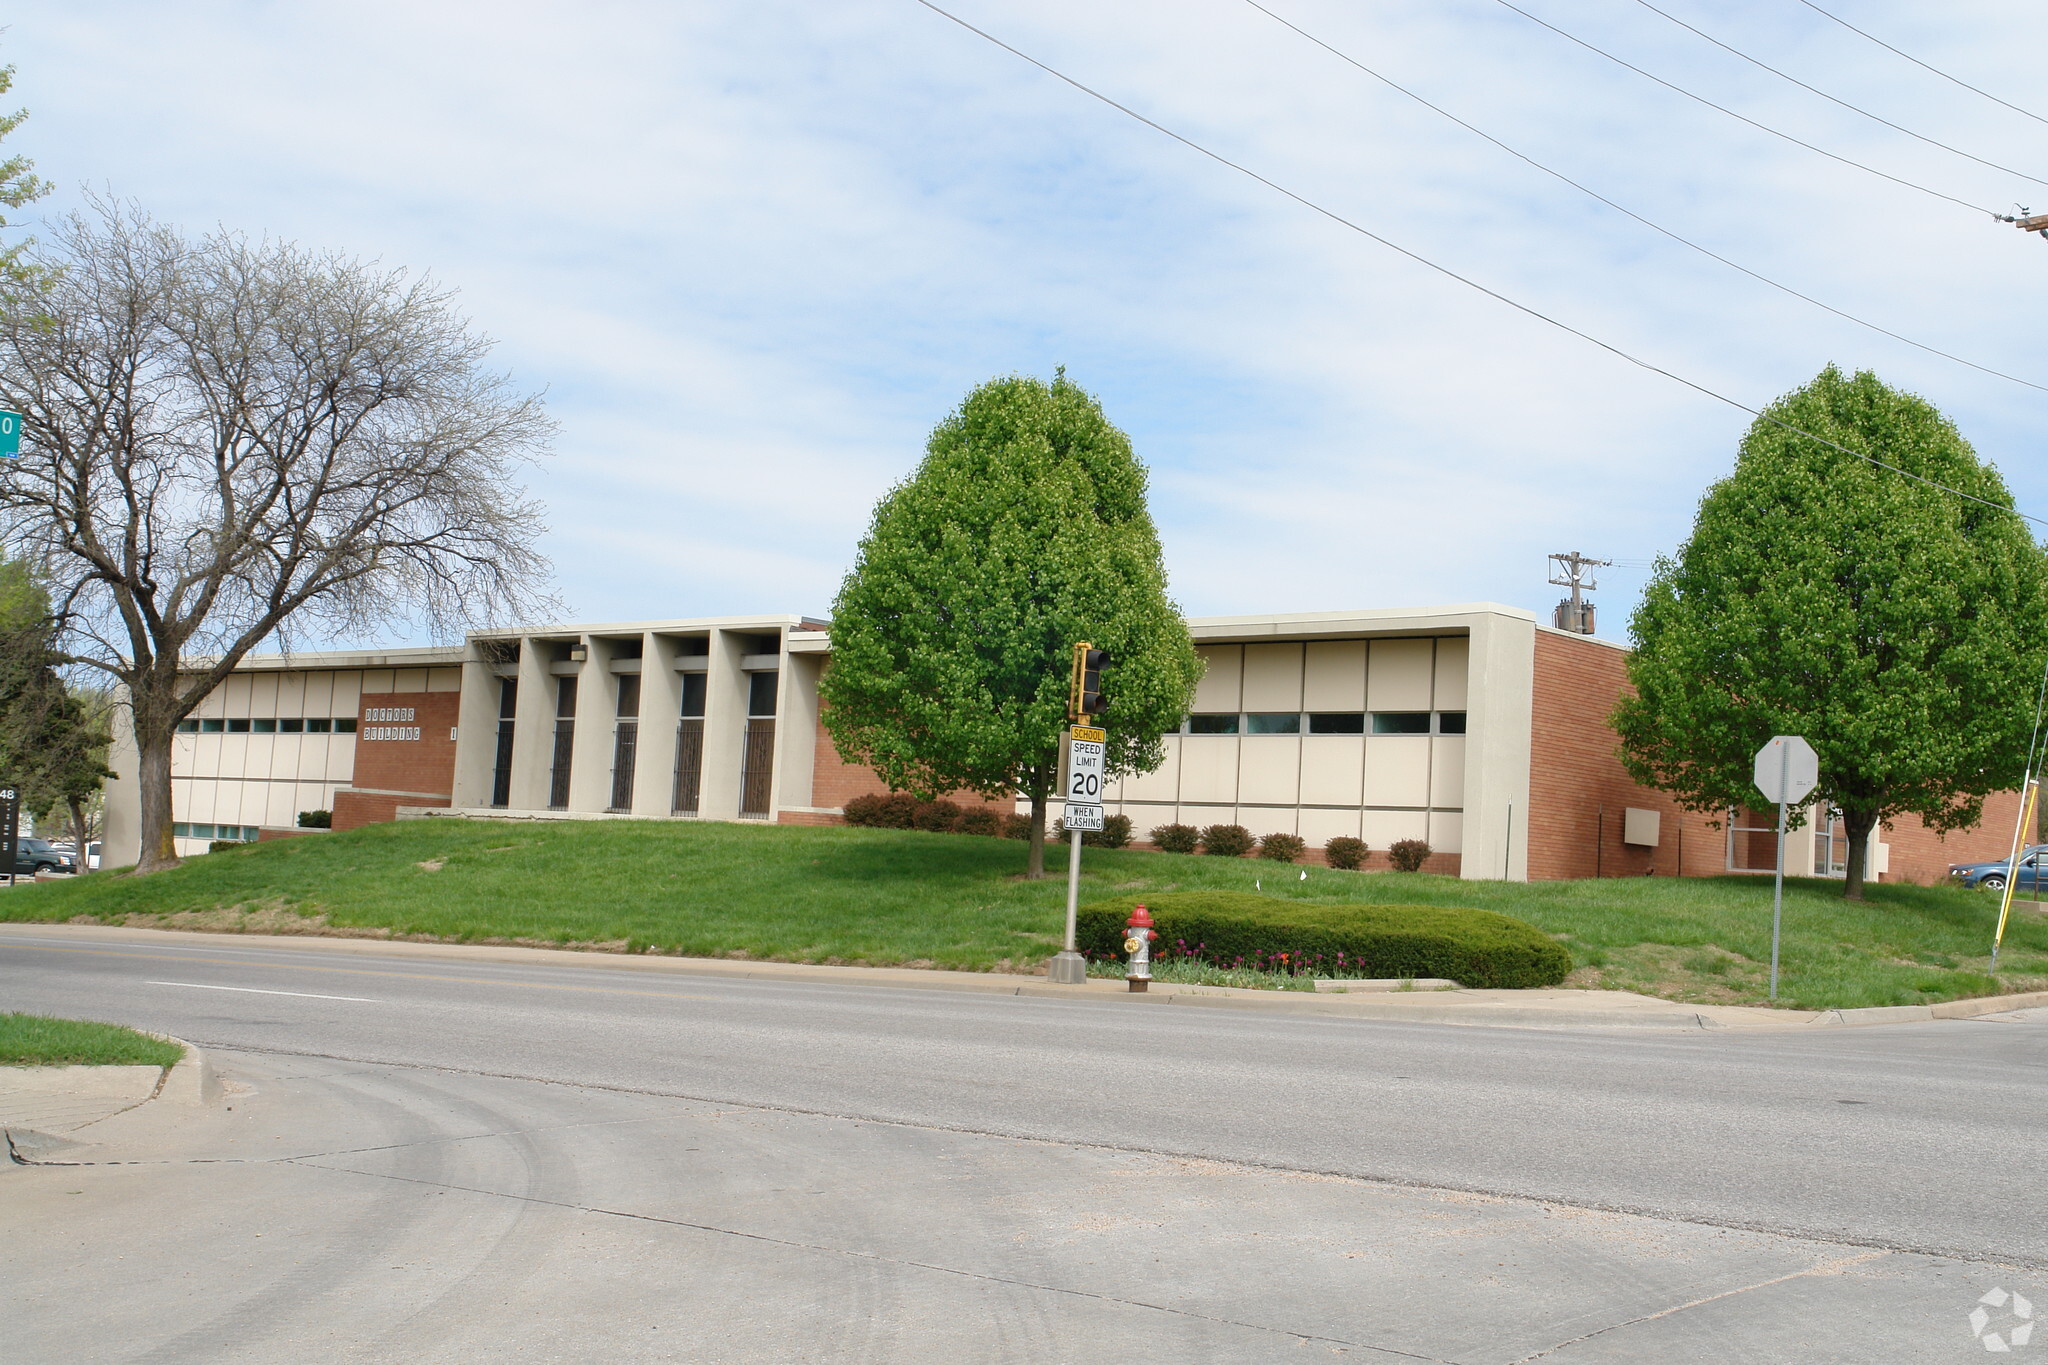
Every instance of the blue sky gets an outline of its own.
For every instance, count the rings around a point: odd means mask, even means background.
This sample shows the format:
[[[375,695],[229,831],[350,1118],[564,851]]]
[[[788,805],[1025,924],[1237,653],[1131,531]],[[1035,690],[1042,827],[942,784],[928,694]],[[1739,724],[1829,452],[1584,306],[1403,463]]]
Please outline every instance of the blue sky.
[[[521,383],[546,390],[562,436],[531,488],[549,508],[558,589],[577,620],[827,609],[875,499],[916,465],[928,429],[979,380],[1066,365],[1132,436],[1147,463],[1175,594],[1190,614],[1497,601],[1548,611],[1545,554],[1573,548],[1639,565],[1679,544],[1706,484],[1725,473],[1748,417],[1475,295],[1098,105],[909,0],[814,3],[17,4],[1,45],[32,118],[9,142],[60,188],[38,211],[63,212],[91,185],[193,229],[224,225],[424,270],[451,286]],[[958,0],[955,12],[1083,81],[1442,264],[1755,407],[1835,363],[1870,368],[1942,406],[2036,514],[2048,515],[2040,392],[1926,355],[1744,279],[1552,181],[1340,63],[1241,0]],[[1268,0],[1274,10],[1529,154],[1728,257],[1911,338],[2047,385],[2048,243],[1743,127],[1568,44],[1493,0]],[[1525,8],[1664,77],[1830,150],[1991,210],[2048,201],[2048,186],[1921,145],[1755,70],[1630,0],[1516,0]],[[1790,0],[1658,6],[1892,121],[2048,182],[2048,127],[1945,83]],[[1827,7],[1931,63],[2048,117],[2048,12],[2037,5],[1829,0]],[[1602,634],[1619,635],[1644,569],[1605,571]]]

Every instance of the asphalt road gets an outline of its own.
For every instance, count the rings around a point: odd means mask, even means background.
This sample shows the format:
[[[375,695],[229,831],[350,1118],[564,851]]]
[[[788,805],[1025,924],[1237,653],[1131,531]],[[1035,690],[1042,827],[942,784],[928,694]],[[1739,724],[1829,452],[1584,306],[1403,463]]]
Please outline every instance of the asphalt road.
[[[27,925],[0,928],[0,1008],[115,1020],[217,1047],[565,1083],[650,1095],[1218,1160],[1536,1199],[1872,1246],[2048,1266],[2048,1176],[2041,1159],[2048,1117],[2048,1027],[2038,1020],[1952,1022],[1762,1035],[1453,1027],[829,985],[771,983],[616,969],[408,960],[259,947],[228,938],[85,943]]]

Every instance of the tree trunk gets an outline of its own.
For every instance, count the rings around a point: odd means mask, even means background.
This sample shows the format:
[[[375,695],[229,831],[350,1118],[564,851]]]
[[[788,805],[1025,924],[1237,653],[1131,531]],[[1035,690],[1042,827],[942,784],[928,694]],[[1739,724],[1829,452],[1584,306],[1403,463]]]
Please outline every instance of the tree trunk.
[[[1876,810],[1854,810],[1844,808],[1844,816],[1848,831],[1848,842],[1844,897],[1851,901],[1863,901],[1868,847],[1873,833],[1879,821]]]
[[[1026,880],[1042,880],[1045,876],[1046,807],[1050,779],[1047,771],[1042,768],[1029,769],[1026,793],[1030,801],[1030,823]]]
[[[137,873],[150,873],[178,865],[172,826],[172,727],[145,726],[138,718],[133,730],[138,753],[137,777],[140,837]]]
[[[88,830],[83,800],[75,795],[66,799],[71,817],[77,858],[77,871],[80,875],[89,870],[87,847],[88,843]]]

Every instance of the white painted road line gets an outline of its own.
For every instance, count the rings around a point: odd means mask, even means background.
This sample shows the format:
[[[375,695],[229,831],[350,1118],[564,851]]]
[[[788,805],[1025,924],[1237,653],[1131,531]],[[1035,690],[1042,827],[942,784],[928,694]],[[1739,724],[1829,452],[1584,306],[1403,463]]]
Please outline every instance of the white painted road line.
[[[378,1003],[367,998],[252,988],[162,981],[148,981],[144,984],[252,993],[366,1003]]]

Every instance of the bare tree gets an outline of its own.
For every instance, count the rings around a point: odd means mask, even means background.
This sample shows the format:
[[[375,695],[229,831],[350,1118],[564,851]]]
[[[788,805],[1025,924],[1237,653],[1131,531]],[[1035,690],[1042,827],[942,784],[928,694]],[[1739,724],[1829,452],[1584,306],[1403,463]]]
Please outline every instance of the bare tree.
[[[354,634],[399,619],[440,631],[542,607],[541,513],[517,482],[521,466],[546,451],[553,428],[538,399],[484,366],[490,346],[454,308],[449,291],[404,272],[222,231],[190,238],[132,207],[97,203],[28,252],[28,271],[0,286],[0,402],[24,414],[21,457],[0,462],[0,537],[49,583],[67,663],[102,669],[125,688],[139,764],[141,872],[172,866],[171,741],[179,721],[259,643]]]

